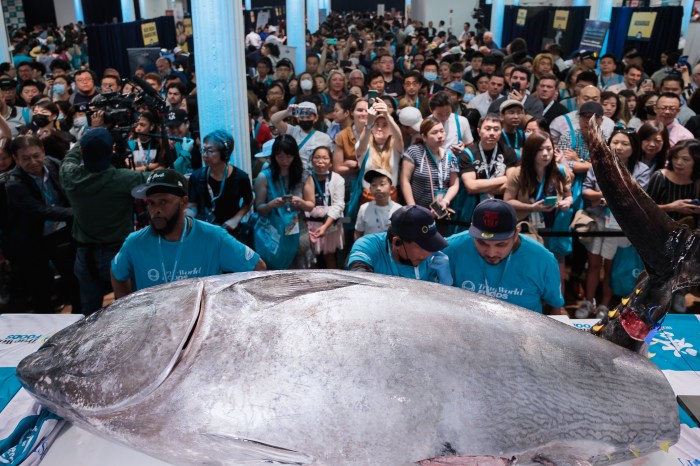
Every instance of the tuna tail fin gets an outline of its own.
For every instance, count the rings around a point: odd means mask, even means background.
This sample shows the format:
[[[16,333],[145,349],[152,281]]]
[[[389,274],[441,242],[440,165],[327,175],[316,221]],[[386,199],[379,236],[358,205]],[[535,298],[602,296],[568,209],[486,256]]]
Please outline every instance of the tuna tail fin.
[[[592,116],[589,124],[588,141],[592,164],[600,187],[612,213],[624,232],[641,256],[650,277],[669,277],[673,272],[672,254],[668,249],[668,241],[672,231],[677,229],[678,225],[653,201],[632,177],[628,170],[612,152],[606,143],[601,130]]]

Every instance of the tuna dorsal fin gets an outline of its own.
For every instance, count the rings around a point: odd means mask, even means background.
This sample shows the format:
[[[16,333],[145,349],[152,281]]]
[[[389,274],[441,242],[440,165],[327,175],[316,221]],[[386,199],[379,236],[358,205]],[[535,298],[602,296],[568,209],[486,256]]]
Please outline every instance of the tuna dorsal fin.
[[[372,286],[380,286],[369,279],[323,271],[305,271],[301,273],[297,272],[271,274],[240,281],[233,286],[241,288],[257,299],[270,304],[274,304],[305,295],[357,285]]]
[[[615,218],[642,258],[650,275],[658,277],[669,276],[673,270],[672,257],[668,250],[668,240],[671,232],[678,228],[677,224],[664,212],[657,205],[635,181],[627,169],[611,151],[605,141],[601,130],[593,117],[589,124],[588,142],[591,158],[597,181]]]

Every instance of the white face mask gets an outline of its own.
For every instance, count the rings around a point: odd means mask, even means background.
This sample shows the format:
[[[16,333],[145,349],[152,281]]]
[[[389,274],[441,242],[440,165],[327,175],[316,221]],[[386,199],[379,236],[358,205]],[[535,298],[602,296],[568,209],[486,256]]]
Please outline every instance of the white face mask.
[[[87,118],[86,116],[82,116],[74,119],[73,124],[74,127],[81,128],[87,126],[88,122]]]
[[[313,84],[312,80],[305,79],[300,81],[300,86],[302,90],[308,91],[312,89],[313,85]]]

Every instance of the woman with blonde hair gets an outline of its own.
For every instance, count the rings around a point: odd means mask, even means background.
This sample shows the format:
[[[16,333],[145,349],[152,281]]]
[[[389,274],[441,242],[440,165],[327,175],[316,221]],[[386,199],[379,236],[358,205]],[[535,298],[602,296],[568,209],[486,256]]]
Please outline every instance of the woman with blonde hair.
[[[365,173],[372,169],[383,169],[390,173],[393,180],[398,180],[399,170],[404,147],[402,135],[400,129],[389,113],[388,106],[379,98],[368,110],[367,123],[360,137],[356,153],[360,171],[359,176],[362,180],[362,196],[359,204],[374,200],[369,190],[369,184],[363,178]],[[395,202],[398,198],[398,192],[392,187],[391,197]]]

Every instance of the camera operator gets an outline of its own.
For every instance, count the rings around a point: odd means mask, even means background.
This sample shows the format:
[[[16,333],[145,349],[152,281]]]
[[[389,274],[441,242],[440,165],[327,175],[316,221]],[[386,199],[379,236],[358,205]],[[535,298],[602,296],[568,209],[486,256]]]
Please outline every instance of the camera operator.
[[[202,167],[202,160],[199,147],[191,136],[189,130],[189,120],[187,112],[181,109],[170,110],[163,121],[169,136],[172,136],[183,139],[180,141],[170,139],[168,142],[171,149],[175,150],[177,157],[173,165],[174,169],[183,174],[191,173],[192,171]]]
[[[133,231],[132,213],[133,209],[132,189],[146,181],[148,173],[116,168],[111,164],[114,157],[112,133],[104,128],[95,128],[86,130],[79,143],[68,152],[60,169],[61,183],[73,208],[74,218],[72,234],[78,245],[75,267],[75,274],[80,284],[80,294],[83,313],[88,315],[101,308],[104,295],[110,290],[110,262],[119,250],[126,237]]]

